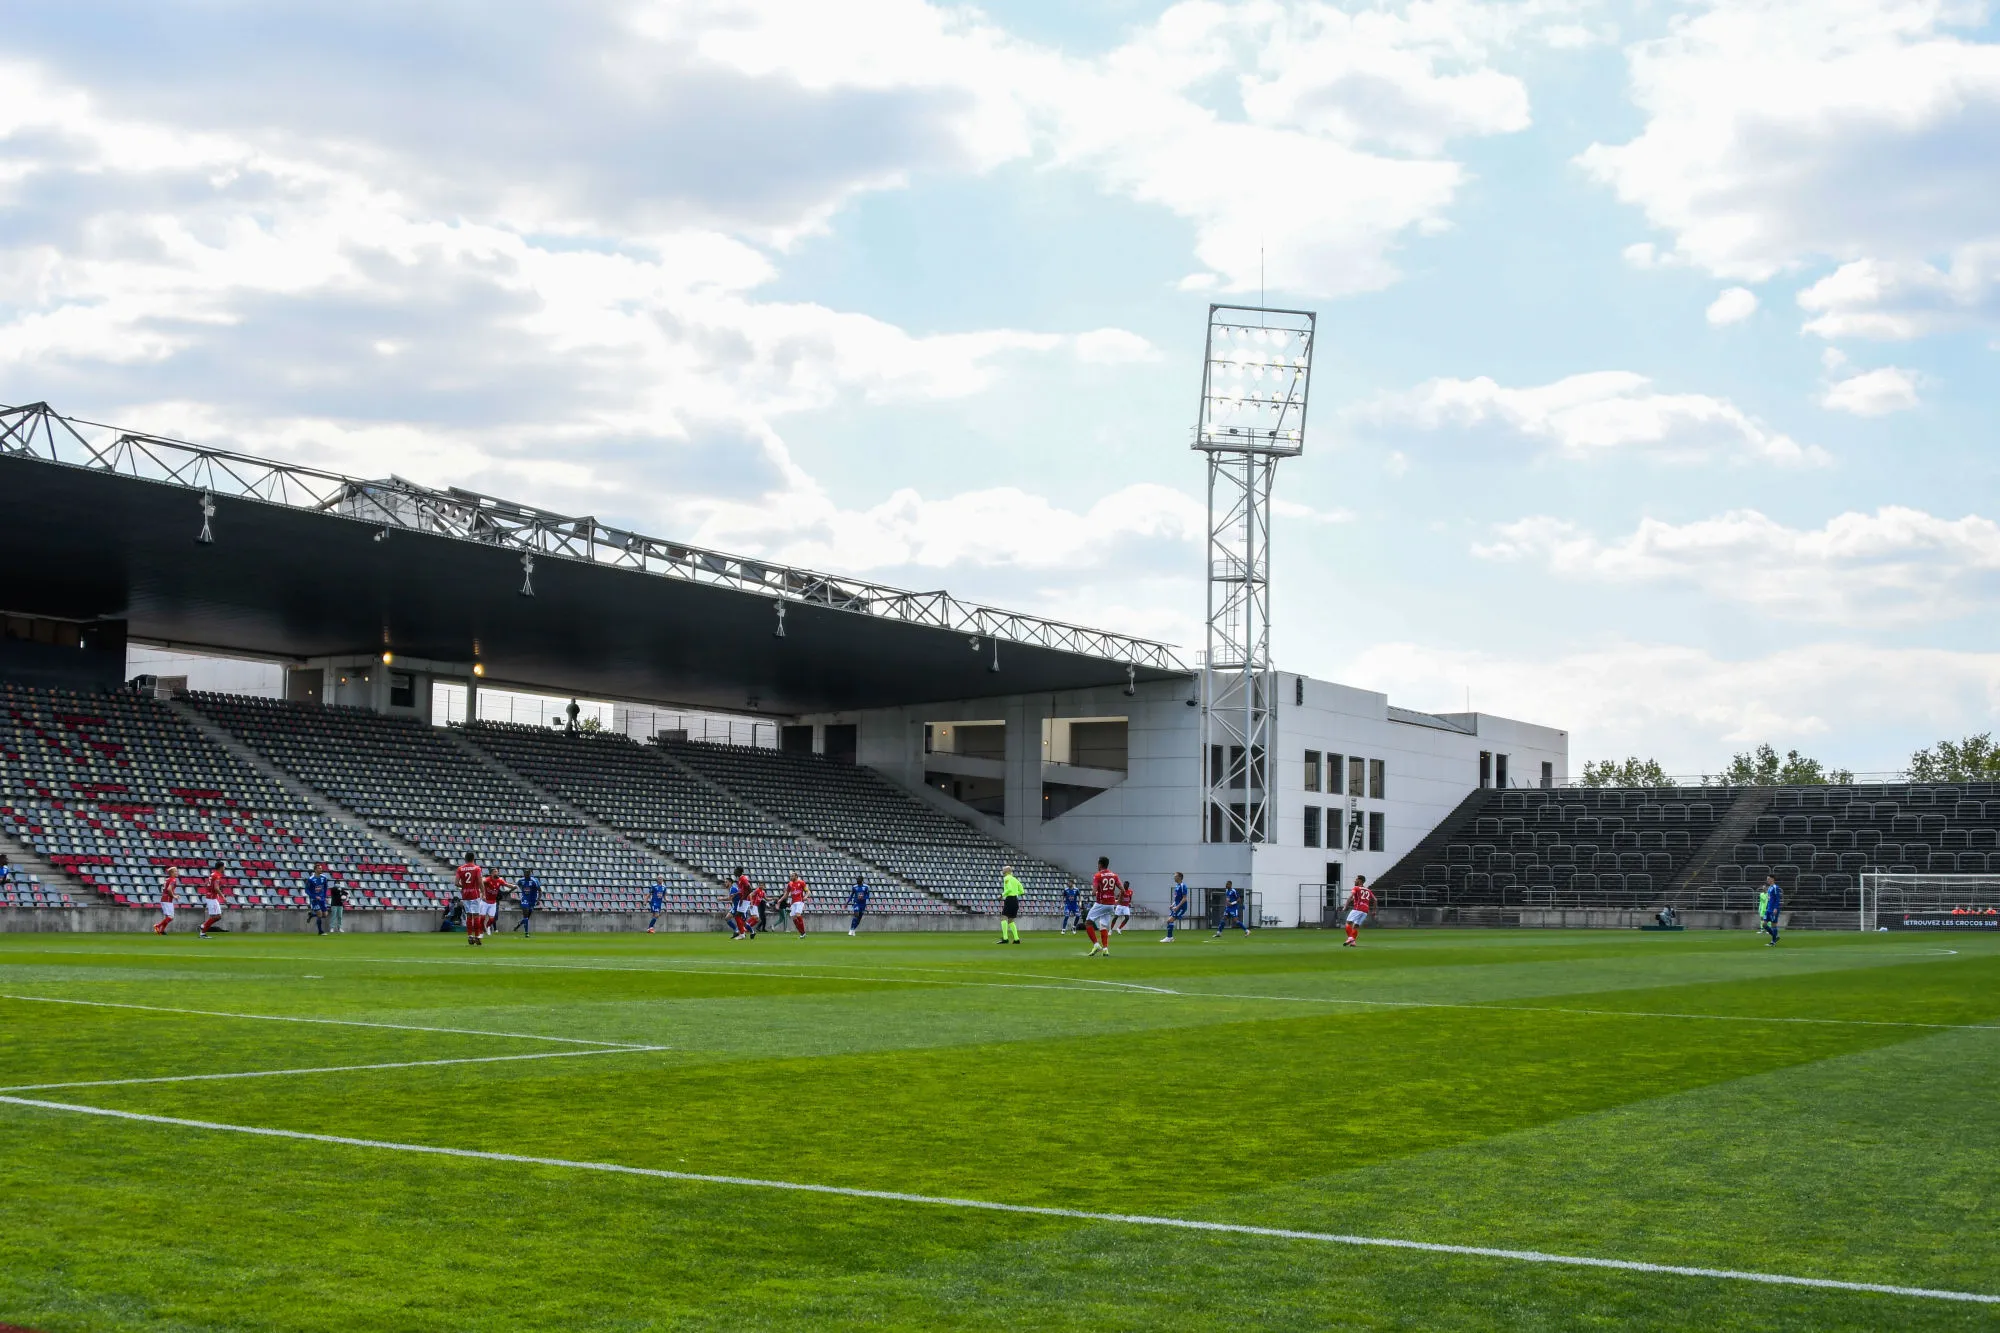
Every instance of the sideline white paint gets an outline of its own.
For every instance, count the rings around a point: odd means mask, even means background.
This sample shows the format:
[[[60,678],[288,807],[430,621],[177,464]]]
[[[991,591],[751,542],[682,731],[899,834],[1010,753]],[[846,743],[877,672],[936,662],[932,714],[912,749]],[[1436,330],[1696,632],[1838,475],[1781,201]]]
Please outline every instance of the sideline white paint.
[[[1305,1241],[1347,1246],[1394,1249],[1479,1258],[1890,1295],[1933,1300],[2000,1305],[2000,1295],[1737,1270],[1705,1268],[1491,1247],[1448,1244],[1138,1214],[1107,1213],[902,1192],[685,1172],[625,1165],[366,1139],[256,1126],[243,1126],[1,1095],[0,1104],[167,1126],[380,1150],[654,1178],[683,1182],[826,1195],[945,1208],[1050,1217],[1090,1222]]]
[[[105,1001],[0,993],[0,1000],[113,1008],[186,1015],[262,1021],[345,1026],[394,1030],[521,1039],[620,1049],[654,1049],[641,1043],[618,1042],[528,1033],[517,1033],[390,1023],[386,1022],[302,1016],[234,1013]]]
[[[0,1087],[0,1092],[15,1092],[275,1077],[282,1076],[367,1071],[631,1054],[641,1052],[670,1050],[665,1046],[642,1046],[636,1047],[550,1052],[329,1066],[65,1082]]]

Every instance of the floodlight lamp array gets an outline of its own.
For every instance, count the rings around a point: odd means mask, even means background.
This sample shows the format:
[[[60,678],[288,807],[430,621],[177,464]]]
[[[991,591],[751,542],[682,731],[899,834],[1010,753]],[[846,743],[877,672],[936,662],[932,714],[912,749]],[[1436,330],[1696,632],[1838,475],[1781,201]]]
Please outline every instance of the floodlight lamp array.
[[[1195,449],[1290,456],[1303,451],[1315,321],[1311,312],[1211,306],[1201,403],[1194,441]]]

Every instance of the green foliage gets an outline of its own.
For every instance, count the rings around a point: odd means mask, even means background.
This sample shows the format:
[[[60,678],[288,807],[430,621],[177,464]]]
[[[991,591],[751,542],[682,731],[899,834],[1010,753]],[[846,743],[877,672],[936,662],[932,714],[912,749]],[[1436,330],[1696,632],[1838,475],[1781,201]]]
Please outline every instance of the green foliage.
[[[1710,780],[1729,786],[1789,786],[1844,785],[1855,781],[1852,771],[1844,769],[1828,769],[1818,760],[1804,756],[1796,749],[1790,750],[1781,759],[1772,746],[1765,742],[1749,752],[1735,754],[1725,772]]]
[[[1613,760],[1585,761],[1580,785],[1588,787],[1661,787],[1674,785],[1670,777],[1656,760],[1629,757],[1621,762]]]
[[[1908,770],[1908,778],[1914,782],[1938,783],[2000,780],[2000,747],[1996,747],[1990,733],[1978,733],[1957,742],[1942,740],[1932,747],[1913,753]]]
[[[482,952],[442,935],[154,937],[0,935],[0,1086],[585,1051],[498,1032],[668,1046],[561,1058],[18,1091],[10,1095],[192,1120],[683,1172],[1985,1292],[2000,1271],[1989,1146],[2000,1133],[1989,1028],[2000,1015],[2000,940],[1953,940],[1960,953],[1923,959],[1862,933],[1788,933],[1779,952],[1739,933],[1370,931],[1349,951],[1334,932],[1284,932],[1166,949],[1135,927],[1106,961],[1047,931],[997,954],[984,934],[847,936],[826,932],[733,945],[724,934],[502,937]],[[54,1333],[499,1333],[503,1330],[948,1329],[1989,1329],[1992,1306],[1033,1216],[292,1141],[0,1104],[0,1320]],[[409,1024],[422,1030],[192,1017],[175,1009]],[[156,1010],[27,1003],[21,995],[113,1000]]]

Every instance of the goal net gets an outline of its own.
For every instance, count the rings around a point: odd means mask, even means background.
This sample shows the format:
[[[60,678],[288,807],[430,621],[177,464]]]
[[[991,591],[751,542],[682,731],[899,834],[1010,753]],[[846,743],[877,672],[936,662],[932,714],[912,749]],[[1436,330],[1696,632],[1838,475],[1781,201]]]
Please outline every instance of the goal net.
[[[1891,929],[1993,931],[2000,934],[2000,875],[1867,872],[1860,876],[1860,930]]]

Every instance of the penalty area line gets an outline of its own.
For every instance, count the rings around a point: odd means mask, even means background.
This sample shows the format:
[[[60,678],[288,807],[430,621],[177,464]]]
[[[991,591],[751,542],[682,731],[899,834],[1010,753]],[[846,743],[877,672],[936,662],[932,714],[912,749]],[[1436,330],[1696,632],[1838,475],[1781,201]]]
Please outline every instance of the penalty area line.
[[[639,1046],[627,1048],[614,1048],[423,1060],[328,1066],[65,1082],[0,1087],[0,1093],[66,1089],[260,1078],[299,1075],[370,1071],[629,1054],[670,1050],[665,1046]]]
[[[519,1039],[628,1050],[656,1048],[640,1043],[618,1042],[539,1034],[519,1033],[307,1016],[252,1014],[81,999],[0,993],[0,1000],[110,1008],[185,1015],[261,1021],[344,1026],[406,1031]]]
[[[2,1095],[0,1104],[174,1127],[414,1154],[498,1162],[694,1183],[832,1196],[934,1207],[1217,1234],[1235,1235],[1650,1274],[1659,1274],[2000,1306],[2000,1295],[1782,1274],[1547,1253],[1539,1251],[1441,1243],[1139,1214],[1111,1213],[884,1190],[685,1172],[626,1165],[397,1142],[256,1126],[246,1126]]]

